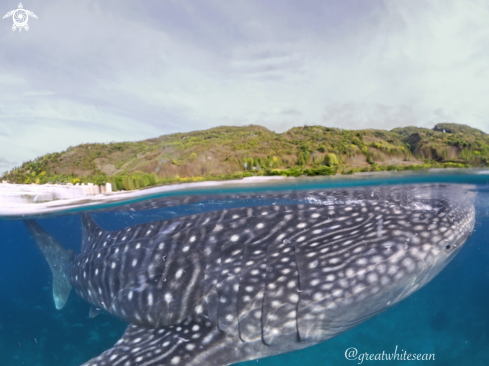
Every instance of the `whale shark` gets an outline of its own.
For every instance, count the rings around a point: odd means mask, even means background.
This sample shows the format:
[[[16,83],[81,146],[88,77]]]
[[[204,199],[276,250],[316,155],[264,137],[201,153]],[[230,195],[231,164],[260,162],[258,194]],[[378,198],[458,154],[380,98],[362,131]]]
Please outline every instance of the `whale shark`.
[[[275,199],[281,194],[270,193],[271,200],[252,206],[221,209],[136,225],[113,231],[105,230],[87,213],[81,213],[82,235],[80,254],[65,249],[33,219],[24,221],[48,262],[53,274],[53,295],[56,308],[63,309],[72,288],[91,305],[90,317],[102,310],[130,323],[122,337],[112,348],[82,365],[91,366],[226,365],[291,352],[323,342],[344,332],[398,303],[431,281],[459,251],[473,231],[475,218],[474,195],[469,186],[450,184],[427,184],[312,190],[294,193],[294,199],[280,205]]]

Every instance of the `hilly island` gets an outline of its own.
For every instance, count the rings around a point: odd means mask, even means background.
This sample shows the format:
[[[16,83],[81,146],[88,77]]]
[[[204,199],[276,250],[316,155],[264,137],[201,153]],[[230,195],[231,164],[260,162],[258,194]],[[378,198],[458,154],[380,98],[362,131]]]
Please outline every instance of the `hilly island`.
[[[163,184],[210,180],[233,179],[257,175],[283,175],[288,176],[349,174],[362,172],[414,170],[432,168],[468,167],[483,166],[489,164],[489,134],[465,125],[450,123],[439,123],[432,129],[413,127],[396,128],[390,131],[370,129],[360,130],[350,130],[320,126],[295,127],[283,133],[276,133],[258,125],[238,127],[224,126],[201,131],[171,134],[136,142],[88,143],[72,147],[62,152],[46,154],[4,173],[0,179],[13,183],[34,184],[57,183],[89,183],[100,184],[111,183],[114,190],[128,190]]]

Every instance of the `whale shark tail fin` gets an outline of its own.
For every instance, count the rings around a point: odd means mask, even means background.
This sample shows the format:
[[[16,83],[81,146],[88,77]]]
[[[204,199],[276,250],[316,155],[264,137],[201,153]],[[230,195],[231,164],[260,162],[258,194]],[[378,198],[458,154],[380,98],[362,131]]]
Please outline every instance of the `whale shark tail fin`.
[[[61,310],[64,306],[70,293],[71,286],[65,273],[65,269],[73,260],[76,254],[71,250],[66,250],[34,220],[24,220],[25,224],[41,250],[51,269],[53,276],[53,296],[56,308]]]

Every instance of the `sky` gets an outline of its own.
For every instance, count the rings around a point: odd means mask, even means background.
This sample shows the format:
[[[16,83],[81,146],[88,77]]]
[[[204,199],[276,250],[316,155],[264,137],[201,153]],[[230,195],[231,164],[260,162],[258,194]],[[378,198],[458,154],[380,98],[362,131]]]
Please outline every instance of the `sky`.
[[[135,141],[171,133],[206,129],[218,126],[258,124],[282,133],[293,126],[319,125],[349,129],[377,128],[388,129],[410,125],[431,128],[438,122],[462,123],[489,132],[489,2],[481,0],[395,0],[193,0],[76,0],[25,0],[22,7],[38,16],[28,18],[29,31],[12,31],[13,17],[0,20],[0,173],[44,154],[64,150],[71,146],[89,142]],[[19,7],[17,1],[1,0],[0,8],[2,15]]]

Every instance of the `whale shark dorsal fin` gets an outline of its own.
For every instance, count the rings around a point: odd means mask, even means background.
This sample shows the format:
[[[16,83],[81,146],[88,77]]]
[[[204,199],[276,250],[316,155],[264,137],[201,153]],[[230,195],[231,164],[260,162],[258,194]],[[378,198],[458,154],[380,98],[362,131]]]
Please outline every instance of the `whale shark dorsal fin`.
[[[66,250],[34,220],[24,220],[25,224],[41,250],[49,265],[53,276],[53,296],[55,305],[58,310],[63,308],[70,294],[71,286],[65,273],[65,269],[73,260],[76,254],[71,250]]]
[[[81,214],[82,228],[82,241],[81,252],[86,253],[91,247],[91,246],[96,244],[98,238],[104,237],[107,231],[103,229],[96,223],[92,217],[88,214]]]
[[[133,324],[128,326],[123,336],[114,346],[97,357],[92,359],[80,366],[119,365],[139,365],[156,366],[169,365],[202,366],[222,366],[252,359],[272,355],[267,354],[271,348],[265,345],[260,341],[247,343],[240,341],[237,336],[220,331],[216,324],[205,319],[204,321],[190,321],[158,329],[142,327]]]

